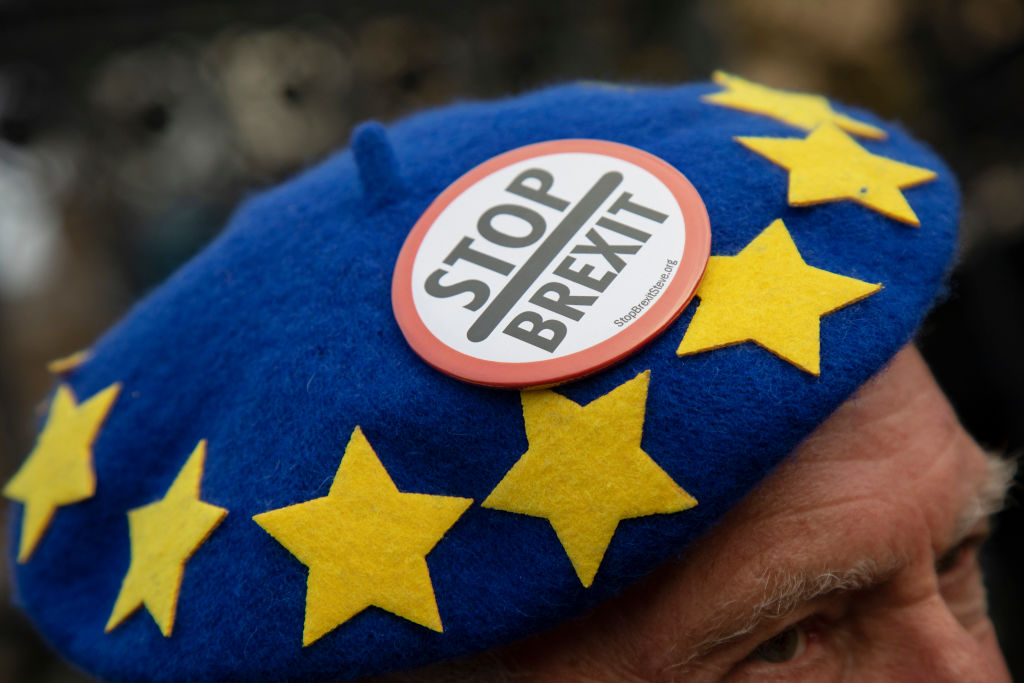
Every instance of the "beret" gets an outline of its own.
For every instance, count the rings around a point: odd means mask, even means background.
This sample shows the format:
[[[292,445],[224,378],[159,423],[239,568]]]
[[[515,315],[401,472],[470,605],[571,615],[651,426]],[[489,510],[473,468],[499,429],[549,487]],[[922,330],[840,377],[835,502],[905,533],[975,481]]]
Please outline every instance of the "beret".
[[[57,651],[93,675],[114,681],[327,680],[358,678],[486,649],[544,629],[615,594],[700,537],[910,338],[941,290],[954,251],[959,210],[956,183],[940,159],[897,126],[819,96],[778,91],[720,72],[711,82],[674,87],[621,87],[585,81],[491,102],[459,103],[384,126],[370,122],[357,128],[350,147],[283,185],[245,201],[221,235],[86,351],[53,366],[59,378],[35,446],[3,491],[12,504],[14,597]]]

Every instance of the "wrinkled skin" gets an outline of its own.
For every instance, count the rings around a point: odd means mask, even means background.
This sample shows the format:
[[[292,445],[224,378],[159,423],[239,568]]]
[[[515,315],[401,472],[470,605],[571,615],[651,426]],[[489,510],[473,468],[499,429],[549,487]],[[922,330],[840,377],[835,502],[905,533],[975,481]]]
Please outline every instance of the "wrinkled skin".
[[[978,499],[1000,499],[1007,473],[964,432],[917,351],[908,347],[815,431],[790,457],[680,561],[667,564],[645,581],[586,617],[494,653],[393,678],[402,681],[527,681],[543,683],[814,681],[984,683],[1010,680],[988,617],[976,550],[988,528]],[[784,585],[786,577],[818,577],[825,571],[844,579],[823,594],[776,604],[755,624],[749,617],[754,606],[762,602],[766,587]],[[710,643],[708,635],[734,619],[741,632],[725,631]]]

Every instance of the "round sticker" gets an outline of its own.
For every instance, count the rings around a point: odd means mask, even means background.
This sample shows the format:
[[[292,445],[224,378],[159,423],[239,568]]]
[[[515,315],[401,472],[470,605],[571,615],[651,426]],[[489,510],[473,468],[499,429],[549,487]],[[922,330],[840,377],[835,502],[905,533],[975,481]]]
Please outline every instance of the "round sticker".
[[[690,301],[707,265],[710,247],[710,228],[706,209],[697,191],[679,171],[658,157],[626,145],[600,140],[564,139],[525,146],[494,157],[468,172],[445,190],[417,221],[402,247],[393,276],[392,303],[396,319],[409,344],[428,364],[459,379],[487,385],[520,388],[552,385],[591,373],[627,356],[664,330]]]

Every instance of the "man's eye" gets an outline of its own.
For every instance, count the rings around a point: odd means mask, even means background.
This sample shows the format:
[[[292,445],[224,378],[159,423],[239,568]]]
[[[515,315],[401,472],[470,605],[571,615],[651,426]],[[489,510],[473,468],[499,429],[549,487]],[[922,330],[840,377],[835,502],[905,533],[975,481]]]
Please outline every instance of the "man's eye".
[[[978,549],[985,539],[985,536],[973,536],[966,539],[945,553],[935,561],[935,570],[937,574],[941,576],[950,573],[973,560]]]
[[[752,652],[749,658],[775,664],[788,662],[799,658],[807,648],[807,632],[802,624],[795,624],[763,642]]]

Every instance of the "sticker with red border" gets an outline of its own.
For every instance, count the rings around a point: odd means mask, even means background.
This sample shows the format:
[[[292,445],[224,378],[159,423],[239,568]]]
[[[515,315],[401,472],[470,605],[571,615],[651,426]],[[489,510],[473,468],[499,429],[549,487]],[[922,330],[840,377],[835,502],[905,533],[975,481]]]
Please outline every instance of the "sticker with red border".
[[[396,319],[408,343],[428,364],[456,378],[479,384],[512,388],[549,386],[589,374],[628,356],[662,332],[690,301],[705,270],[710,250],[710,226],[704,202],[686,177],[662,159],[634,147],[608,141],[585,139],[564,139],[523,146],[487,160],[454,182],[433,202],[413,227],[401,250],[393,275],[392,302]]]

